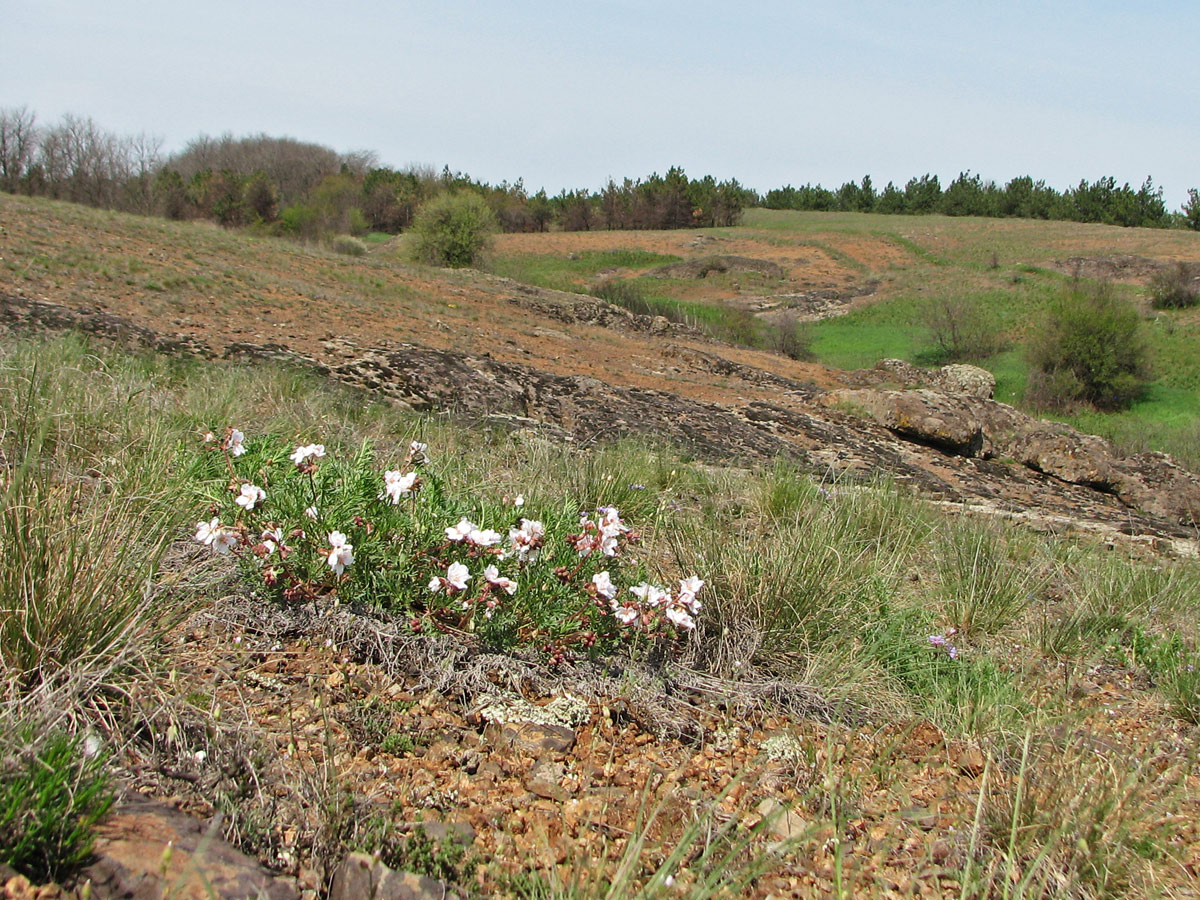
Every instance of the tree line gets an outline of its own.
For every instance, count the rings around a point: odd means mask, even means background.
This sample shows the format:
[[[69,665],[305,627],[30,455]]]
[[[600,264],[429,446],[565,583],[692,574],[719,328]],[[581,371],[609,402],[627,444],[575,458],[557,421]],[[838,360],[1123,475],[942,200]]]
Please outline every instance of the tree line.
[[[1126,183],[1119,186],[1113,177],[1102,177],[1093,182],[1082,180],[1077,186],[1060,191],[1030,176],[1015,177],[1003,186],[969,172],[963,172],[943,189],[938,176],[929,174],[912,178],[901,188],[890,182],[880,191],[875,188],[869,175],[858,182],[848,181],[834,191],[811,183],[798,188],[790,185],[767,192],[762,201],[767,208],[780,209],[903,214],[931,214],[1064,220],[1135,227],[1189,227],[1200,231],[1200,196],[1195,188],[1188,192],[1188,199],[1179,213],[1167,212],[1161,189],[1148,177],[1138,190]]]
[[[419,167],[402,170],[381,166],[374,152],[338,153],[323,145],[265,135],[198,137],[174,154],[164,155],[160,140],[142,135],[127,137],[106,132],[91,119],[69,115],[51,126],[39,127],[34,113],[24,107],[0,109],[0,191],[41,196],[174,219],[206,219],[228,227],[256,226],[281,234],[307,238],[333,233],[399,232],[411,226],[418,209],[439,194],[467,191],[483,197],[502,230],[513,232],[598,229],[661,229],[736,225],[744,208],[758,203],[758,195],[732,180],[691,179],[678,166],[640,180],[609,181],[601,191],[565,190],[552,197],[543,190],[528,192],[522,180],[491,185],[460,172]]]
[[[125,136],[109,133],[89,118],[69,115],[50,125],[40,127],[32,110],[0,107],[0,190],[73,201],[95,206],[178,219],[206,219],[228,227],[256,227],[270,232],[310,239],[332,233],[400,232],[411,225],[418,209],[440,194],[467,191],[481,196],[504,231],[694,228],[734,226],[748,206],[802,210],[990,216],[1072,220],[1130,226],[1186,226],[1200,230],[1200,197],[1194,188],[1180,213],[1169,213],[1150,177],[1138,190],[1107,177],[1062,192],[1024,175],[1001,186],[966,171],[943,189],[937,176],[928,174],[876,190],[869,176],[833,190],[810,184],[773,189],[762,196],[733,179],[689,178],[679,166],[639,179],[610,180],[599,190],[564,190],[556,195],[528,191],[521,180],[492,185],[459,172],[418,167],[400,170],[381,165],[373,151],[340,153],[319,144],[265,135],[198,137],[174,154],[163,154],[161,140],[147,135]]]

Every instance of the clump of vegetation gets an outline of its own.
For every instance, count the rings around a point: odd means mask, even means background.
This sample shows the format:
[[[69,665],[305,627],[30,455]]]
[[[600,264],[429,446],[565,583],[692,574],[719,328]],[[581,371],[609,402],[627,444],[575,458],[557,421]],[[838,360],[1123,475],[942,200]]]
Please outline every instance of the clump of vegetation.
[[[1192,307],[1200,303],[1200,288],[1191,267],[1186,263],[1181,261],[1157,272],[1151,279],[1150,293],[1153,306],[1157,309],[1176,309]]]
[[[466,191],[439,196],[430,201],[418,211],[412,227],[413,236],[412,255],[419,263],[446,267],[466,267],[476,265],[497,228],[495,217],[483,199],[475,194]]]
[[[774,322],[767,339],[770,349],[793,360],[801,361],[812,360],[815,356],[813,349],[814,335],[808,323],[801,321],[794,311],[788,310]]]
[[[535,643],[556,661],[568,654],[693,630],[702,580],[692,575],[682,580],[676,593],[646,583],[637,564],[626,566],[626,547],[634,535],[614,506],[585,509],[526,510],[523,496],[504,504],[458,499],[427,462],[427,446],[414,440],[397,468],[378,473],[370,446],[364,446],[349,459],[330,459],[323,444],[302,444],[289,453],[288,446],[269,436],[248,441],[240,429],[228,428],[220,441],[210,432],[208,463],[200,475],[211,520],[197,522],[196,539],[218,553],[236,556],[252,585],[285,602],[305,601],[334,591],[345,602],[388,607],[409,616],[413,630],[467,629],[490,646],[506,649]]]
[[[60,879],[87,863],[92,853],[94,826],[107,814],[114,800],[102,755],[86,756],[81,741],[60,733],[36,738],[32,729],[25,729],[14,741],[6,740],[0,748],[0,860],[38,883]]]
[[[967,295],[948,294],[930,300],[924,308],[924,319],[941,361],[949,362],[984,359],[1000,351],[1004,346],[1001,324],[998,315],[979,298]]]
[[[339,235],[333,239],[330,245],[334,252],[345,255],[356,257],[360,257],[365,255],[367,251],[366,244],[361,240],[350,235]]]
[[[1073,285],[1051,308],[1030,340],[1028,350],[1030,370],[1027,400],[1044,407],[1065,409],[1087,406],[1105,410],[1126,408],[1143,393],[1149,380],[1148,351],[1140,331],[1140,318],[1136,307],[1106,285],[1088,287]]]

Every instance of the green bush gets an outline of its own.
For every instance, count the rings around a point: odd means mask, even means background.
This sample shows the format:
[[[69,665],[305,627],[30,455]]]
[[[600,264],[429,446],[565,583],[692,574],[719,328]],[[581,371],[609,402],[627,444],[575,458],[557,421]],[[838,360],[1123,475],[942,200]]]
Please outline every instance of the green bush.
[[[1175,265],[1159,271],[1152,277],[1150,288],[1152,303],[1156,309],[1169,309],[1188,308],[1200,304],[1200,289],[1191,269],[1187,263],[1180,261]]]
[[[91,856],[93,841],[92,828],[111,808],[114,798],[101,756],[85,757],[79,742],[60,733],[36,743],[31,728],[18,735],[19,748],[7,748],[0,761],[0,862],[9,865],[37,883],[59,879],[84,865]]]
[[[420,263],[446,267],[464,267],[476,265],[497,228],[495,217],[483,199],[474,192],[461,192],[450,194],[443,194],[431,200],[418,211],[412,229],[415,238],[412,248],[413,257]]]
[[[1149,379],[1147,349],[1140,332],[1138,311],[1131,302],[1114,294],[1106,284],[1092,287],[1072,286],[1050,310],[1033,335],[1028,348],[1030,370],[1027,399],[1038,405],[1055,408],[1090,406],[1105,410],[1125,408],[1142,394]]]

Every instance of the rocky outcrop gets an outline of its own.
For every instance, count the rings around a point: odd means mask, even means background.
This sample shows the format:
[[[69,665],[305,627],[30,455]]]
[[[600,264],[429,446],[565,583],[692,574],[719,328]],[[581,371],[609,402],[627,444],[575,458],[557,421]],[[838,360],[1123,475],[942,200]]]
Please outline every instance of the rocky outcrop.
[[[587,295],[552,290],[528,285],[506,279],[498,279],[512,292],[507,301],[516,306],[553,320],[572,325],[594,325],[625,332],[648,332],[656,334],[697,337],[702,336],[700,331],[683,323],[671,322],[663,317],[638,314],[624,308]]]
[[[893,386],[907,388],[929,388],[950,394],[963,394],[968,396],[989,399],[993,397],[996,383],[993,374],[977,366],[962,364],[947,365],[935,370],[917,367],[903,360],[888,358],[879,361],[872,369],[847,373],[846,382],[855,386]]]
[[[612,439],[628,435],[642,435],[682,446],[709,458],[767,459],[796,455],[796,449],[785,440],[762,429],[751,428],[732,411],[721,406],[689,400],[668,392],[615,386],[587,376],[558,376],[515,363],[404,344],[393,349],[365,351],[362,356],[330,367],[334,378],[375,391],[415,410],[446,409],[511,428],[540,427],[549,422],[574,439],[585,441]]]
[[[1117,497],[1125,505],[1149,515],[1185,525],[1200,523],[1200,478],[1176,465],[1168,456],[1156,452],[1121,458],[1105,440],[1076,431],[1067,425],[1033,418],[1003,403],[965,395],[950,395],[930,390],[901,391],[853,390],[831,392],[826,402],[848,404],[865,412],[876,422],[905,439],[929,445],[948,453],[982,459],[1006,458],[1063,481]]]
[[[213,358],[217,355],[203,339],[186,334],[163,335],[100,309],[78,309],[11,294],[0,295],[0,331],[74,330],[95,335],[128,347],[139,347],[179,355]]]

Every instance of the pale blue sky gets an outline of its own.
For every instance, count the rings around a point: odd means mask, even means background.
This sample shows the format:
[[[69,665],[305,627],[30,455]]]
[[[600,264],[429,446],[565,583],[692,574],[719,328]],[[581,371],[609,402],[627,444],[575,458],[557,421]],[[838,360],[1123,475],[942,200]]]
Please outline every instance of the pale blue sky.
[[[598,0],[591,2],[340,2],[219,0],[198,4],[81,0],[3,0],[0,33],[0,106],[28,105],[47,123],[68,112],[90,116],[110,131],[155,133],[173,150],[200,133],[283,134],[344,150],[373,149],[387,165],[445,164],[491,182],[522,177],[530,188],[599,187],[607,177],[641,177],[678,163],[692,176],[736,177],[757,190],[812,181],[832,187],[870,172],[878,186],[933,171],[947,183],[964,168],[1001,182],[1026,173],[1060,188],[1109,174],[1136,187],[1151,174],[1173,210],[1200,181],[1200,2],[834,2],[645,2]]]

